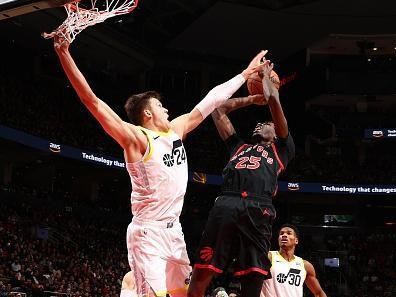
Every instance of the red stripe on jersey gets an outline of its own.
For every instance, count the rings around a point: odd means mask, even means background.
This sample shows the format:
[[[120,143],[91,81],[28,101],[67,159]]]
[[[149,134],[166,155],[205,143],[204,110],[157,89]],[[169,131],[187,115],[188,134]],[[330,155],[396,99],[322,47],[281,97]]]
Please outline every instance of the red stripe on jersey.
[[[272,195],[272,197],[275,197],[278,191],[278,184],[277,184],[275,189]]]
[[[208,269],[212,270],[217,273],[221,273],[224,271],[212,265],[206,264],[196,264],[195,263],[194,268],[204,269]]]
[[[276,158],[279,164],[280,164],[281,170],[276,173],[278,174],[286,168],[284,166],[278,155],[278,153],[275,145],[274,144],[273,142],[271,145],[271,147],[272,147]]]
[[[252,272],[257,272],[264,275],[268,275],[269,273],[269,272],[260,268],[256,267],[251,267],[251,268],[244,270],[235,272],[234,275],[236,276],[240,276],[245,275]]]
[[[233,158],[241,152],[244,147],[249,146],[246,144],[242,144],[238,149],[234,155],[229,159],[232,159]]]

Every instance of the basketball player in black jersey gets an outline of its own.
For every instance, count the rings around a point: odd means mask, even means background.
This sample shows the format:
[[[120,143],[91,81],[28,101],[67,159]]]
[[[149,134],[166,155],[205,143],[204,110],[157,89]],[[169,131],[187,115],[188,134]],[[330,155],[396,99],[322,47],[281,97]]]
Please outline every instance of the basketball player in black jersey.
[[[241,285],[241,297],[259,297],[264,279],[270,278],[270,262],[267,256],[270,248],[270,244],[272,224],[276,214],[271,200],[277,192],[277,177],[286,167],[295,154],[295,148],[279,98],[279,92],[270,80],[269,75],[273,67],[268,60],[264,62],[268,65],[263,70],[263,83],[264,95],[267,100],[273,122],[258,123],[252,135],[252,144],[247,143],[238,137],[232,124],[226,114],[231,111],[247,105],[243,98],[231,100],[212,113],[215,124],[230,153],[231,158],[223,171],[223,180],[222,191],[210,213],[202,238],[188,293],[188,297],[203,297],[206,288],[215,274],[222,273],[229,261],[235,257],[234,274],[240,277]]]

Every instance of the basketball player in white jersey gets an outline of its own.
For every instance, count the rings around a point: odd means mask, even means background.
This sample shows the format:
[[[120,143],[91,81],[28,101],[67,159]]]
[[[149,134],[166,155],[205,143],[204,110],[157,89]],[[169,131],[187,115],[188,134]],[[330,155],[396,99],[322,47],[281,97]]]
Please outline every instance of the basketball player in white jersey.
[[[278,237],[279,251],[269,251],[269,258],[272,264],[270,271],[273,278],[265,280],[262,288],[261,297],[303,297],[303,284],[305,283],[315,297],[327,297],[327,296],[321,287],[316,275],[313,265],[309,262],[295,255],[295,249],[298,244],[298,229],[293,225],[289,224],[285,224],[281,226]]]
[[[253,59],[245,70],[228,81],[212,89],[200,103],[190,112],[180,116],[171,121],[168,120],[168,110],[162,106],[158,92],[147,92],[131,96],[127,101],[125,108],[131,123],[125,122],[103,101],[97,97],[78,68],[69,52],[69,42],[54,37],[54,46],[64,71],[82,102],[110,136],[122,147],[133,190],[131,197],[133,219],[127,230],[127,243],[129,264],[134,272],[138,296],[164,296],[168,293],[172,296],[186,296],[191,270],[181,227],[179,221],[188,179],[187,160],[182,140],[206,118],[216,108],[226,101],[237,90],[243,85],[248,77],[255,72],[262,70],[264,64],[260,63],[267,51],[262,51]]]

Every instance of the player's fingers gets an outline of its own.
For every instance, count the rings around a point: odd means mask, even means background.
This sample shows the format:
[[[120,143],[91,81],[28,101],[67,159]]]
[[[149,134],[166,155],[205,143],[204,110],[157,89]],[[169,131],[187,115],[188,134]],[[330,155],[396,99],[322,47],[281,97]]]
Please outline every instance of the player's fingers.
[[[261,59],[260,62],[263,63],[266,61],[266,57],[265,56],[268,52],[268,50],[264,50],[264,55]]]
[[[268,66],[270,62],[270,60],[266,60],[262,63],[261,63],[258,65],[254,67],[253,66],[253,71],[255,71],[260,72],[265,70]]]
[[[270,62],[270,60],[263,60],[261,64],[263,67],[269,64]]]
[[[257,54],[253,60],[257,62],[258,64],[262,59],[266,54],[267,54],[268,50],[263,50],[261,51]]]
[[[57,35],[54,35],[53,39],[54,45],[55,48],[59,48],[60,47],[59,38]]]

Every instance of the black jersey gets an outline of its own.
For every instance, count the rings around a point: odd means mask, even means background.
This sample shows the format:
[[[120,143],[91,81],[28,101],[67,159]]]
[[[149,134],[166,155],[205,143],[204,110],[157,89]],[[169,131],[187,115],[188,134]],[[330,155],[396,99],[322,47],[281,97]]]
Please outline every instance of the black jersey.
[[[276,142],[268,145],[256,144],[247,144],[235,134],[229,137],[225,142],[230,152],[231,157],[223,172],[223,184],[222,191],[225,195],[227,192],[240,194],[244,197],[254,197],[264,201],[274,196],[277,191],[277,177],[286,167],[289,162],[295,155],[295,147],[290,132],[286,139],[279,138]]]

